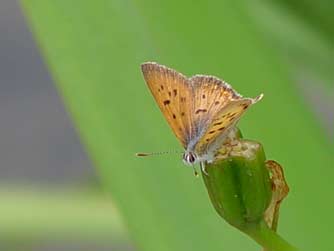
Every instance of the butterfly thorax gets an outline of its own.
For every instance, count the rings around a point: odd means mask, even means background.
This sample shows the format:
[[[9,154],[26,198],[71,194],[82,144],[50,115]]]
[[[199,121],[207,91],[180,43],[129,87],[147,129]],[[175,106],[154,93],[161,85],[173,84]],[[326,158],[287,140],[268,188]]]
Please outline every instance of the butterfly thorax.
[[[193,165],[202,162],[206,162],[210,163],[215,160],[215,155],[219,149],[220,149],[226,144],[232,144],[236,136],[239,132],[239,131],[236,127],[232,126],[232,127],[226,130],[226,132],[218,136],[215,141],[212,142],[208,147],[204,149],[199,149],[202,151],[196,151],[196,144],[201,136],[196,137],[190,141],[183,156],[183,162],[187,165]]]

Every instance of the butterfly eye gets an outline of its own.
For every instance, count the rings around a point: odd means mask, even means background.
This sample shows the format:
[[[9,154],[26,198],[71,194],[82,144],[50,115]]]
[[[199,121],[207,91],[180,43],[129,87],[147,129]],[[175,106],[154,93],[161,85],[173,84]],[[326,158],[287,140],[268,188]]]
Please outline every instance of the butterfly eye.
[[[186,164],[190,164],[192,165],[196,160],[196,155],[194,153],[188,152],[189,153],[184,153],[183,158],[183,159]]]
[[[195,157],[191,152],[188,156],[188,160],[190,163],[194,163],[195,161]]]
[[[188,163],[193,164],[195,162],[196,158],[194,154],[190,152],[190,153],[187,154],[186,159]]]

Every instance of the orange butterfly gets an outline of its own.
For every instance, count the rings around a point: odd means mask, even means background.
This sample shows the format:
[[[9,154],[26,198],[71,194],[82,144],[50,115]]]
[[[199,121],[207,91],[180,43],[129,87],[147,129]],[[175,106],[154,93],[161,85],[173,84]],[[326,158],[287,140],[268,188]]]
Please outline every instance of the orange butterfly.
[[[253,104],[259,101],[264,96],[262,94],[255,98],[244,98],[239,94],[227,83],[213,76],[197,75],[188,78],[176,71],[165,66],[152,62],[148,62],[140,65],[146,82],[160,109],[174,133],[184,147],[183,161],[187,164],[192,165],[199,162],[204,172],[204,162],[212,162],[215,158],[215,154],[221,147],[231,129],[233,129],[243,113]],[[140,156],[146,155],[144,154],[137,154]]]

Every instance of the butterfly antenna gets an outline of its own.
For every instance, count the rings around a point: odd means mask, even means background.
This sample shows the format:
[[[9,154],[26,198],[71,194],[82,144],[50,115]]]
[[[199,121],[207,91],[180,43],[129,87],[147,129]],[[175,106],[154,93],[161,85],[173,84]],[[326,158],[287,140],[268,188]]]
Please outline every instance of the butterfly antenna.
[[[141,152],[134,154],[138,157],[144,157],[157,155],[172,154],[181,153],[185,153],[182,151],[175,150],[173,151],[169,151],[155,152],[145,153]],[[194,165],[192,165],[192,166],[194,173],[195,177],[198,177],[199,175]]]
[[[156,152],[144,153],[142,152],[136,153],[137,158],[138,157],[142,157],[151,156],[158,155],[171,154],[182,153],[184,152],[180,151],[174,150],[176,151],[168,151]]]

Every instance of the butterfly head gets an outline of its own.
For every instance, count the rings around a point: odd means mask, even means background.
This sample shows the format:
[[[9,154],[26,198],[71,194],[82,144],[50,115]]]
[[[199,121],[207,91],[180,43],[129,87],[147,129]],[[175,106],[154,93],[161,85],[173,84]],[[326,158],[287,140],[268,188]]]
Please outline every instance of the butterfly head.
[[[196,154],[193,152],[185,152],[183,155],[183,162],[188,165],[193,165],[197,163],[198,162],[198,158]]]

